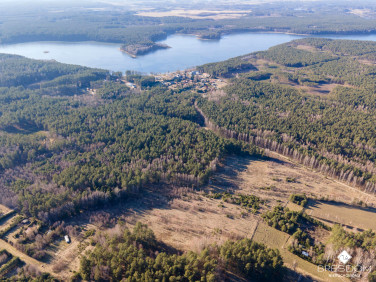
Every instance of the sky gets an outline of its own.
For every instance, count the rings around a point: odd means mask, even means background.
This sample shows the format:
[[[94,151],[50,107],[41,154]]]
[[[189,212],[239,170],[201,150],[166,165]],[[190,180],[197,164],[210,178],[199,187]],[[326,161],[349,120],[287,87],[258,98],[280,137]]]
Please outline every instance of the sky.
[[[43,6],[44,8],[51,7],[71,7],[84,6],[88,7],[109,6],[121,6],[125,7],[129,6],[138,7],[147,7],[160,8],[164,6],[160,3],[168,3],[170,7],[178,6],[184,8],[184,6],[188,7],[195,5],[204,4],[206,9],[212,2],[214,7],[224,5],[228,6],[233,4],[236,9],[236,4],[247,5],[267,3],[299,2],[302,3],[312,2],[317,3],[319,2],[328,3],[332,2],[340,4],[348,3],[351,5],[374,4],[371,6],[375,6],[375,0],[298,0],[0,0],[0,7],[14,6],[12,8],[19,8],[23,10],[28,7],[38,8],[38,6]]]

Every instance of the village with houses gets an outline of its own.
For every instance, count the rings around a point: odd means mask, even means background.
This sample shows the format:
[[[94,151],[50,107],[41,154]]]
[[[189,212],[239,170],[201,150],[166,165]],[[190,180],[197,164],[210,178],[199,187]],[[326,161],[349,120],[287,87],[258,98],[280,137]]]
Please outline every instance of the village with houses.
[[[227,85],[224,79],[218,78],[213,78],[210,74],[206,73],[201,73],[196,70],[189,70],[185,71],[181,71],[170,73],[155,76],[155,80],[166,86],[171,89],[175,90],[180,89],[188,90],[189,89],[195,89],[200,93],[204,93],[216,90],[221,88]]]
[[[160,74],[150,74],[148,75],[135,72],[128,72],[112,80],[113,82],[123,84],[132,90],[146,90],[149,86],[152,87],[158,85],[158,84],[176,92],[180,92],[192,90],[202,94],[214,92],[228,85],[228,79],[221,77],[217,77],[208,73],[202,72],[195,69],[187,69],[189,70],[171,72]],[[84,92],[94,97],[97,93],[97,89],[101,88],[108,80],[107,79],[99,83],[95,84],[91,87],[86,88]]]
[[[218,89],[222,88],[228,84],[223,78],[219,78],[213,77],[207,73],[201,73],[194,69],[184,71],[179,71],[162,74],[153,75],[155,82],[165,86],[172,90],[184,91],[187,90],[195,90],[199,93],[204,93],[214,91]],[[127,75],[125,75],[122,80],[130,89],[136,89],[140,86],[133,82],[129,82]]]

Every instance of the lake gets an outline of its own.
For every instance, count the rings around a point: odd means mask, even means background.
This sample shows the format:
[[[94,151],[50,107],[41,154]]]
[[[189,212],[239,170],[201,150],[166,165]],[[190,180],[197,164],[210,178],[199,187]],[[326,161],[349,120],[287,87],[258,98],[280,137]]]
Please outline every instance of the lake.
[[[173,35],[160,42],[173,47],[168,49],[159,50],[140,57],[134,58],[120,51],[120,44],[91,42],[35,42],[5,45],[0,45],[0,53],[16,54],[35,59],[53,59],[63,63],[76,64],[85,66],[125,72],[127,70],[133,70],[145,73],[161,73],[185,69],[191,67],[207,63],[219,61],[257,51],[265,50],[272,46],[303,37],[298,35],[267,33],[241,33],[237,34],[224,35],[220,40],[199,40],[195,36],[187,35]],[[363,35],[331,36],[329,35],[321,37],[332,38],[337,38],[376,41],[376,35]]]

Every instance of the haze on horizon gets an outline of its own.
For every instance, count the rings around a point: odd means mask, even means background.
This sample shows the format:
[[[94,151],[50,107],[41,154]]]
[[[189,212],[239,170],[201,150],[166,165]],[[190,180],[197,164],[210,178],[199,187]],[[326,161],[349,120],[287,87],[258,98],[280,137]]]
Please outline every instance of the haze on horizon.
[[[29,6],[42,4],[57,5],[61,6],[78,5],[86,5],[95,3],[97,4],[120,5],[155,5],[165,3],[177,5],[208,4],[219,5],[223,4],[230,5],[244,5],[267,4],[294,2],[309,3],[320,3],[318,2],[327,3],[337,3],[357,5],[368,4],[373,4],[375,1],[367,0],[361,0],[356,2],[349,0],[328,0],[330,1],[322,0],[191,0],[193,1],[185,0],[78,0],[80,1],[68,0],[64,1],[60,0],[38,0],[34,1],[26,0],[2,0],[0,4],[2,6],[11,6],[23,4]]]

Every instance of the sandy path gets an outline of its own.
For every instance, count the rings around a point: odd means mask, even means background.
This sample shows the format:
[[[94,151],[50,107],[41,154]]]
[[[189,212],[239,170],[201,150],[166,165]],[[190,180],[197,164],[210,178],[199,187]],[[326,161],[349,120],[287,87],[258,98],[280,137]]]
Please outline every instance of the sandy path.
[[[17,249],[8,243],[1,239],[0,240],[0,249],[4,249],[6,250],[14,256],[18,257],[27,264],[35,266],[39,271],[44,272],[48,272],[50,273],[57,278],[60,278],[60,275],[53,272],[50,265],[48,265],[28,256]]]

